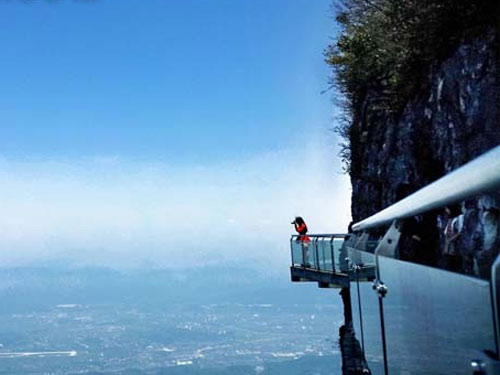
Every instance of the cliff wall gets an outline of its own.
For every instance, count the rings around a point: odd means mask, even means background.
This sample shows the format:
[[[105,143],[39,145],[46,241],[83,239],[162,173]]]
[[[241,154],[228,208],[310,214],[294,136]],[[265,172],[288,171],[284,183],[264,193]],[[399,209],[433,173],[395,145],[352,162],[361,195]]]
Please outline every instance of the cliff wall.
[[[377,107],[381,94],[378,90],[368,90],[351,125],[350,140],[350,172],[353,190],[352,197],[352,215],[354,221],[358,221],[397,201],[396,194],[398,186],[405,183],[415,191],[500,143],[500,84],[499,43],[497,31],[493,28],[482,34],[463,42],[443,60],[432,63],[427,70],[428,74],[408,100],[402,112],[397,117]],[[464,259],[459,266],[463,272],[487,277],[489,264],[499,251],[500,245],[499,214],[500,210],[500,193],[495,193],[474,198],[463,203],[460,224],[461,235],[455,246]],[[441,232],[439,212],[430,219],[436,229],[436,233]],[[431,262],[436,262],[442,247],[437,244]]]

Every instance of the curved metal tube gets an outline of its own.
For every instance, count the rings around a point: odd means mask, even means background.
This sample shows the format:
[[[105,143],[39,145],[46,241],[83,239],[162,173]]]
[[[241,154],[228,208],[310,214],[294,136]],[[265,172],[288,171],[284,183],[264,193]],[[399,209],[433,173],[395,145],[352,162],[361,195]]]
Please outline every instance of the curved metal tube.
[[[400,201],[373,215],[353,225],[353,231],[360,231],[390,223],[394,220],[413,216],[456,202],[475,195],[500,188],[500,145],[489,151],[450,173]]]

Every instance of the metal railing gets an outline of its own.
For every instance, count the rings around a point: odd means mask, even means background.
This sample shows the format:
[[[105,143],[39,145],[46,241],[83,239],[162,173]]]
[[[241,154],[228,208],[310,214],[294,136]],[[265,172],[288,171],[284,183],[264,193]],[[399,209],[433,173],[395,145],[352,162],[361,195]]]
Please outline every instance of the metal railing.
[[[398,273],[387,265],[392,261],[387,256],[394,253],[399,237],[398,220],[416,216],[429,211],[441,208],[447,205],[460,202],[472,197],[500,189],[500,145],[489,151],[445,176],[381,211],[353,225],[353,229],[360,241],[369,234],[366,230],[394,223],[379,244],[372,257],[377,270],[377,282],[383,285],[379,279],[381,270],[385,281],[391,281],[391,277]],[[490,281],[478,281],[465,277],[460,279],[449,273],[438,274],[444,279],[454,277],[454,285],[463,284],[459,292],[466,298],[472,299],[478,295],[483,295],[484,309],[475,311],[481,313],[483,317],[491,316],[487,309],[492,309],[496,355],[496,359],[500,358],[500,254],[491,268],[492,277]],[[454,291],[450,284],[436,282],[432,285],[434,292],[445,291],[448,296]],[[399,264],[414,275],[421,271],[429,273],[425,268],[417,268],[406,265]],[[400,284],[404,277],[399,274],[398,278],[393,277],[391,286]],[[490,293],[484,293],[483,283],[487,283]],[[414,277],[415,280],[430,280],[426,273],[421,279]],[[433,280],[439,280],[436,273]],[[382,260],[386,268],[381,266]],[[416,284],[415,291],[420,286]],[[428,306],[434,306],[429,301]],[[397,295],[397,291],[391,293]],[[378,298],[382,301],[383,297]]]
[[[290,242],[292,265],[294,267],[299,267],[334,273],[341,273],[341,264],[342,258],[340,255],[342,244],[346,234],[309,234],[304,236],[298,235],[292,235]]]
[[[464,200],[466,198],[500,188],[500,145],[445,176],[398,202],[375,214],[353,225],[353,231],[360,231],[388,224],[395,220],[415,216],[428,211],[446,206],[446,205]]]

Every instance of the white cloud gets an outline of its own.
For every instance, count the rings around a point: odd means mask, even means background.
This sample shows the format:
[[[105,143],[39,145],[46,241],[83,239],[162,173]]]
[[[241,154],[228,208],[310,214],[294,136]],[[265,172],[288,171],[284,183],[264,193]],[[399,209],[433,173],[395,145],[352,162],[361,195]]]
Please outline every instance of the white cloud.
[[[311,232],[344,232],[350,218],[350,186],[347,176],[339,174],[340,167],[334,165],[335,155],[311,146],[300,152],[283,152],[262,155],[249,160],[204,166],[176,166],[165,163],[132,162],[115,157],[93,158],[84,160],[20,162],[6,160],[0,161],[0,231],[0,262],[7,264],[50,261],[61,259],[81,263],[100,264],[110,266],[131,266],[143,264],[165,266],[184,266],[229,260],[237,262],[256,259],[265,262],[288,264],[288,237],[292,229],[290,222],[296,214],[307,219]]]

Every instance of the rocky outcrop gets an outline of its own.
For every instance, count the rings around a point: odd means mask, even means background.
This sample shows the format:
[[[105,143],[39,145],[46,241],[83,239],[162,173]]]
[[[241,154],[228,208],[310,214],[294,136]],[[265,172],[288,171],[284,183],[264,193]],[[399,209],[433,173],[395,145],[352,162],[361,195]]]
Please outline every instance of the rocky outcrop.
[[[381,93],[376,91],[367,92],[363,105],[353,123],[350,136],[351,158],[350,174],[353,188],[352,201],[352,214],[354,221],[358,221],[395,202],[397,187],[404,183],[417,190],[495,146],[500,144],[500,81],[498,35],[492,30],[480,36],[462,43],[449,57],[429,67],[428,74],[401,114],[396,117],[377,107]],[[487,196],[476,197],[462,204],[461,231],[456,247],[461,256],[460,266],[465,273],[487,275],[489,266],[500,248],[500,231],[498,227],[500,203],[500,193],[494,193]],[[430,220],[438,226],[437,214]]]
[[[352,307],[349,288],[342,288],[339,294],[342,298],[344,309],[344,325],[341,326],[339,330],[339,346],[341,351],[342,361],[342,375],[367,375],[371,374],[362,349],[360,344],[356,337],[353,327],[351,306]]]
[[[341,350],[342,362],[342,375],[369,375],[371,372],[364,357],[364,355],[360,344],[356,337],[355,333],[351,324],[347,324],[340,327],[339,332],[339,345]]]

